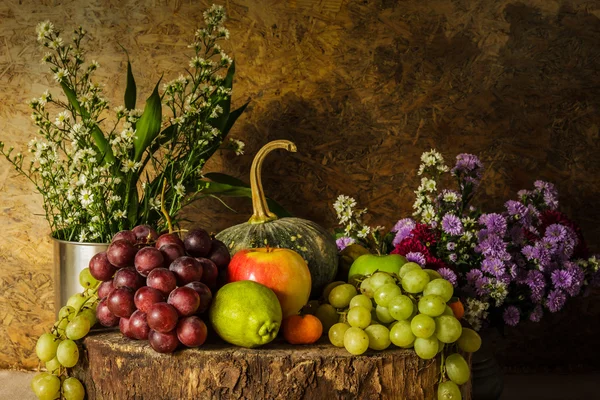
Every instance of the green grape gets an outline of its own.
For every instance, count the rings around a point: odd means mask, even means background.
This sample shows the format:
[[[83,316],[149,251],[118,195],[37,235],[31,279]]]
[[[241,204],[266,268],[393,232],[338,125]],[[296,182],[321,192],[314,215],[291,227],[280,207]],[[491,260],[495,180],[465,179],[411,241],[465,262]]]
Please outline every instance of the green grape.
[[[427,338],[421,338],[417,337],[414,342],[414,349],[419,357],[426,360],[431,359],[436,356],[439,348],[438,340],[434,336]]]
[[[65,367],[70,368],[76,365],[79,357],[79,351],[77,346],[75,342],[71,340],[63,340],[59,345],[57,349],[57,358],[61,365]]]
[[[75,317],[72,321],[68,323],[65,332],[68,339],[75,340],[81,339],[87,335],[90,329],[90,321],[84,315],[80,315]]]
[[[446,305],[446,306],[442,315],[454,316],[454,312],[453,311],[450,307]]]
[[[58,374],[59,369],[60,367],[60,363],[59,363],[57,358],[55,357],[49,361],[48,360],[45,364],[45,366],[48,372],[54,374]]]
[[[430,269],[422,269],[426,272],[427,272],[430,277],[430,280],[441,279],[442,277],[437,271]]]
[[[364,307],[360,306],[349,309],[347,315],[347,321],[351,327],[357,327],[363,329],[370,325],[371,321],[371,312]]]
[[[351,327],[345,323],[336,323],[329,329],[328,334],[329,339],[332,345],[339,347],[344,347],[344,338],[345,332]]]
[[[70,321],[73,317],[74,319],[74,314],[76,311],[73,307],[69,306],[64,306],[59,310],[58,319],[59,321],[63,319],[64,318],[68,319]]]
[[[406,273],[402,280],[402,287],[406,292],[414,294],[422,292],[430,280],[429,275],[421,269],[416,269]]]
[[[82,287],[86,289],[88,288],[92,288],[98,285],[99,281],[92,276],[90,272],[89,268],[85,268],[80,272],[79,277],[79,282]]]
[[[414,262],[408,262],[401,266],[398,274],[401,279],[409,272],[413,270],[421,270],[422,268],[420,265]]]
[[[374,294],[374,290],[372,286],[371,285],[371,281],[369,277],[361,282],[360,289],[361,293],[365,295],[370,298],[372,298]]]
[[[482,340],[478,333],[472,329],[466,328],[462,328],[462,332],[460,337],[457,342],[460,349],[466,352],[472,353],[478,351],[481,346]]]
[[[390,331],[390,339],[393,344],[399,347],[407,348],[412,346],[416,338],[412,331],[410,322],[405,320],[401,320],[394,324]]]
[[[345,284],[347,282],[341,281],[335,281],[333,282],[332,282],[327,285],[326,286],[323,291],[323,298],[328,301],[329,295],[332,289],[338,286]]]
[[[446,381],[439,384],[437,394],[437,400],[462,400],[462,396],[459,388],[454,382],[450,381]]]
[[[316,309],[315,315],[321,322],[323,326],[323,332],[327,332],[330,328],[332,326],[337,323],[339,319],[339,315],[336,310],[332,305],[328,304],[322,304]]]
[[[336,308],[347,308],[352,298],[357,295],[356,289],[353,285],[349,284],[343,284],[333,288],[329,294],[328,300],[331,305]]]
[[[43,372],[38,374],[31,380],[31,387],[36,396],[41,400],[54,400],[58,396],[60,389],[61,383],[59,378],[55,375],[51,374],[47,372]]]
[[[388,328],[382,325],[378,324],[374,324],[369,326],[364,330],[367,335],[369,339],[369,348],[376,350],[384,350],[389,347],[391,343],[390,338],[390,332]]]
[[[75,310],[79,310],[88,299],[89,298],[82,293],[78,293],[73,295],[67,300],[68,301],[66,305],[71,307]]]
[[[97,322],[96,312],[95,309],[91,308],[85,308],[79,315],[84,317],[88,320],[90,324],[90,328],[94,326]]]
[[[58,345],[59,345],[60,341],[57,337],[50,333],[43,333],[39,338],[36,345],[36,354],[41,361],[45,362],[49,361],[55,357]]]
[[[453,316],[441,315],[435,319],[435,323],[436,327],[435,332],[437,339],[445,343],[452,343],[457,341],[460,337],[462,333],[462,327],[459,321]]]
[[[436,324],[434,320],[430,317],[424,314],[417,314],[411,321],[411,329],[414,335],[418,338],[428,338],[432,336],[436,329]]]
[[[455,353],[448,356],[445,361],[446,372],[449,378],[458,385],[462,385],[468,381],[470,377],[470,372],[469,367],[467,363],[463,357],[459,353]]]
[[[404,295],[393,297],[388,304],[388,310],[391,316],[398,321],[403,320],[410,318],[413,313],[414,309],[414,305],[412,301],[409,297]]]
[[[390,314],[388,309],[379,305],[378,304],[375,310],[377,320],[385,324],[386,323],[390,323],[394,321],[394,319]]]
[[[454,291],[453,285],[448,281],[444,279],[433,279],[426,285],[423,291],[423,295],[437,295],[443,298],[444,302],[448,302],[452,298]]]
[[[370,285],[374,293],[380,287],[386,284],[395,284],[395,281],[393,277],[389,274],[385,272],[375,272],[370,278]]]
[[[81,382],[77,379],[73,377],[69,377],[63,381],[62,388],[62,392],[65,400],[83,400],[85,396],[85,390]]]
[[[351,327],[347,329],[344,335],[344,346],[348,352],[354,355],[359,355],[364,353],[368,349],[369,345],[369,340],[368,336],[362,329],[355,327]]]
[[[350,302],[349,307],[351,308],[359,306],[363,307],[369,310],[370,311],[373,307],[373,305],[371,299],[367,296],[363,294],[359,294],[359,295],[353,297],[351,301]]]
[[[376,304],[387,308],[390,301],[394,297],[402,295],[401,289],[394,283],[388,283],[390,284],[385,284],[381,286],[375,291],[374,298]]]
[[[445,309],[446,304],[442,297],[437,295],[427,295],[420,298],[418,304],[418,309],[420,313],[425,314],[432,317],[436,317],[442,315]]]

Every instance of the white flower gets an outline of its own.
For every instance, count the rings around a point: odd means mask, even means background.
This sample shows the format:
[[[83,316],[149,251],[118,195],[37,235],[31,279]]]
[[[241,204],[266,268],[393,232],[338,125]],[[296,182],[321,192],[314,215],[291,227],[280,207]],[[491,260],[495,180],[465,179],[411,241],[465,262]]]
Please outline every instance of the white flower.
[[[42,106],[45,106],[47,102],[47,101],[51,100],[51,95],[47,89],[42,95],[39,100],[39,104]]]
[[[50,48],[55,50],[63,46],[63,39],[60,37],[56,37],[56,38],[49,42],[49,44],[48,44]]]
[[[244,154],[244,150],[245,144],[243,141],[234,139],[230,139],[231,144],[234,151],[237,156],[242,155]]]
[[[87,239],[87,232],[85,228],[81,230],[79,237],[79,242],[85,242]]]
[[[76,183],[76,186],[84,186],[87,182],[87,176],[83,174],[80,174],[79,178]]]
[[[210,118],[217,118],[219,115],[223,113],[223,110],[221,106],[220,105],[216,105],[213,110],[210,116]]]
[[[425,178],[421,178],[421,185],[418,190],[423,190],[426,192],[432,192],[436,191],[436,181],[432,179]]]
[[[421,215],[423,222],[428,223],[435,219],[435,211],[432,205],[428,203],[422,210]]]
[[[219,27],[218,32],[220,36],[226,38],[224,39],[229,39],[230,34],[229,30],[224,27]]]
[[[125,172],[126,173],[132,171],[130,172],[135,172],[141,166],[141,162],[136,162],[132,160],[126,160],[123,164],[121,171]]]
[[[54,31],[54,26],[51,22],[47,20],[48,21],[41,22],[37,25],[36,30],[37,35],[38,33],[38,40],[43,40],[47,35],[51,35]]]
[[[61,83],[68,75],[69,77],[69,71],[63,68],[64,69],[58,69],[55,74],[54,77],[55,80],[59,83]]]
[[[444,194],[443,199],[445,202],[454,203],[458,201],[458,198],[456,193],[452,192],[448,192]]]
[[[156,197],[154,198],[149,199],[149,204],[152,210],[160,210],[161,206],[160,198]]]
[[[369,234],[371,232],[371,228],[370,227],[365,225],[357,232],[357,236],[360,238],[366,238]]]
[[[58,114],[55,121],[56,126],[60,128],[64,127],[65,123],[69,121],[69,115],[68,111],[63,111]]]
[[[122,210],[118,210],[113,213],[113,218],[114,220],[118,220],[121,219],[126,218],[126,211]]]
[[[93,202],[94,196],[92,192],[91,194],[91,191],[87,189],[83,189],[80,193],[80,197],[79,197],[81,205],[85,208],[86,208]]]
[[[176,191],[177,195],[182,196],[186,195],[185,194],[185,188],[181,182],[180,182],[174,186],[174,190]]]
[[[91,218],[90,222],[95,223],[100,222],[100,217],[96,215],[95,215]]]

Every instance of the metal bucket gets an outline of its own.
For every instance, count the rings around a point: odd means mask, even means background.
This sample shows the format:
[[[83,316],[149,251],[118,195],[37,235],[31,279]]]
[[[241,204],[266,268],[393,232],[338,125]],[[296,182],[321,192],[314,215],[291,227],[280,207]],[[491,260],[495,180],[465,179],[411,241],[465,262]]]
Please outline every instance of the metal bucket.
[[[88,267],[90,259],[96,254],[107,249],[109,244],[99,243],[90,243],[74,242],[59,240],[53,238],[54,246],[54,266],[55,288],[55,312],[57,316],[61,307],[65,305],[70,296],[77,293],[81,293],[83,289],[79,282],[79,275],[82,270]]]

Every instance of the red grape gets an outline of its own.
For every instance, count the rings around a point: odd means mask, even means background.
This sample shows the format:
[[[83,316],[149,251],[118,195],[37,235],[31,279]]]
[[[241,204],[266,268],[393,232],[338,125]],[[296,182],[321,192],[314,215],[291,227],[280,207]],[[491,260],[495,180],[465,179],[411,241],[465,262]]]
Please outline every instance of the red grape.
[[[177,284],[181,286],[194,281],[200,281],[203,273],[202,266],[197,260],[192,257],[187,256],[183,256],[178,258],[170,265],[169,270],[173,272],[177,280]]]
[[[133,267],[126,267],[118,270],[114,276],[113,281],[113,286],[116,288],[124,287],[128,287],[135,291],[144,285],[144,280],[142,276],[137,273]]]
[[[144,340],[148,339],[150,329],[147,323],[146,314],[139,310],[136,310],[129,319],[129,329],[132,336],[136,339],[140,340]]]
[[[110,311],[107,303],[107,299],[103,299],[97,304],[96,315],[98,320],[103,326],[108,327],[113,327],[119,324],[119,318]]]
[[[89,270],[92,276],[96,279],[102,281],[107,281],[111,279],[117,270],[117,268],[110,263],[107,256],[107,253],[104,251],[94,255],[91,259],[89,263]]]
[[[118,288],[115,288],[108,296],[106,300],[109,310],[115,315],[119,317],[123,317],[128,318],[135,310],[134,296],[134,292],[131,288],[127,287],[122,287]]]
[[[111,279],[100,284],[100,285],[97,292],[99,298],[102,299],[107,297],[110,292],[114,289],[113,282],[113,280]]]
[[[202,345],[205,341],[207,337],[207,328],[204,322],[199,318],[195,316],[190,316],[179,321],[176,330],[179,341],[187,347],[197,347]]]
[[[149,342],[151,346],[156,352],[163,353],[172,353],[179,346],[179,341],[175,330],[165,333],[158,332],[153,330],[151,330],[148,337]]]
[[[195,258],[202,266],[203,271],[201,281],[211,288],[215,290],[218,276],[218,269],[214,262],[209,259],[205,258]]]
[[[184,249],[184,244],[177,234],[173,233],[167,233],[158,237],[157,241],[156,239],[155,247],[159,249],[164,245],[169,244],[174,244]]]
[[[206,311],[209,307],[212,301],[212,293],[210,289],[203,283],[199,282],[192,282],[186,285],[186,287],[189,287],[195,290],[198,294],[200,298],[200,304],[196,314],[200,314]]]
[[[137,250],[133,244],[125,240],[121,239],[115,241],[111,243],[107,251],[107,257],[109,262],[113,265],[120,268],[125,267],[132,266],[134,261],[135,254],[137,253]]]
[[[192,256],[197,257],[203,257],[209,254],[211,250],[212,241],[209,234],[205,230],[201,229],[193,229],[188,232],[184,240],[184,245],[186,252]]]
[[[158,290],[152,287],[148,286],[144,286],[136,291],[134,298],[134,302],[137,309],[144,313],[148,312],[153,304],[166,301],[162,293]]]
[[[135,339],[130,329],[130,318],[125,318],[121,317],[119,323],[119,329],[122,334],[127,337],[131,339]]]
[[[208,258],[216,264],[219,269],[223,269],[227,267],[231,259],[229,251],[227,247],[224,243],[217,239],[213,239],[212,242],[211,250],[209,254],[206,258]]]
[[[177,288],[171,292],[168,298],[167,303],[173,306],[176,310],[179,316],[190,316],[194,314],[197,310],[200,305],[200,297],[198,293],[193,289],[189,287],[184,286]]]
[[[153,304],[146,316],[149,327],[153,330],[164,333],[171,331],[176,327],[178,320],[178,315],[176,309],[171,305],[164,302]]]
[[[180,257],[185,256],[184,248],[174,244],[167,244],[160,247],[160,250],[164,258],[164,262],[163,267],[168,268],[173,261]]]
[[[113,237],[111,242],[114,242],[118,240],[124,240],[132,244],[136,244],[136,236],[134,232],[129,230],[124,230],[116,233]]]
[[[162,267],[164,263],[164,259],[163,255],[161,251],[153,247],[144,247],[138,251],[134,259],[135,268],[141,276],[147,277],[151,270],[157,268]]]
[[[165,268],[156,268],[150,272],[146,280],[147,286],[154,288],[161,292],[165,298],[168,294],[177,287],[175,274],[169,270]]]
[[[159,236],[155,229],[148,225],[139,225],[131,229],[136,238],[137,243],[147,244],[155,242]]]

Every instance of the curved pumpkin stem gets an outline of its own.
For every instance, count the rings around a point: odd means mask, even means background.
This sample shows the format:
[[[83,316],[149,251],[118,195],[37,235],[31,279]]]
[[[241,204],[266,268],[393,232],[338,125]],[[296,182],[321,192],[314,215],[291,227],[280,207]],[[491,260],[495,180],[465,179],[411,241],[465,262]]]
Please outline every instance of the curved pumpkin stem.
[[[284,149],[291,152],[297,152],[297,147],[293,142],[286,140],[276,140],[268,143],[259,150],[255,156],[251,167],[250,178],[250,183],[252,195],[253,210],[253,214],[249,221],[250,224],[256,224],[263,223],[277,219],[277,216],[269,210],[262,185],[261,176],[261,172],[262,164],[267,154],[276,149]]]

